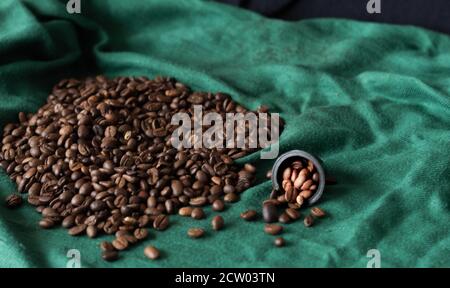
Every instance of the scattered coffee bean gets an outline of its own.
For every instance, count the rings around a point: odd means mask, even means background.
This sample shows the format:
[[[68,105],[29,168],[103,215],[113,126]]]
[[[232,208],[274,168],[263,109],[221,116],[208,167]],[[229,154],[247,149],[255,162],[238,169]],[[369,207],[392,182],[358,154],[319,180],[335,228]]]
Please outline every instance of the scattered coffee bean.
[[[87,225],[86,224],[82,224],[73,227],[68,230],[69,235],[74,236],[80,235],[86,231]]]
[[[102,251],[102,259],[106,261],[114,261],[118,259],[119,253],[117,251],[113,250],[104,250],[106,251]]]
[[[277,235],[281,233],[283,231],[283,227],[281,225],[275,224],[265,224],[264,229],[265,233],[273,235]]]
[[[152,246],[147,246],[144,250],[144,255],[148,258],[152,260],[155,260],[159,258],[160,257],[160,253],[158,249],[156,247]]]
[[[147,238],[149,233],[148,234],[148,230],[145,228],[138,228],[134,230],[134,234],[133,234],[136,239],[138,240],[142,240]]]
[[[192,207],[186,206],[188,207],[184,207],[180,208],[178,212],[180,216],[189,217],[191,216],[193,209]]]
[[[222,200],[218,199],[216,200],[212,203],[212,209],[215,211],[219,212],[224,210],[225,206],[224,202]]]
[[[229,203],[235,202],[239,200],[239,195],[238,195],[234,193],[229,193],[224,196],[224,201],[227,202],[231,202]]]
[[[129,243],[125,236],[121,236],[119,237],[118,237],[112,241],[112,244],[114,248],[120,251],[123,250],[127,249],[129,245]]]
[[[197,207],[192,210],[191,216],[193,219],[197,219],[197,220],[205,218],[205,214],[203,209]]]
[[[5,201],[7,207],[12,209],[15,208],[19,207],[22,203],[22,197],[20,195],[14,194],[12,194],[8,196]]]
[[[169,225],[169,218],[167,215],[161,214],[157,216],[153,222],[153,227],[154,229],[162,231],[166,229]]]
[[[204,234],[204,230],[201,228],[190,228],[187,233],[189,237],[194,238],[199,238],[203,236]]]
[[[275,238],[274,242],[275,246],[280,247],[284,246],[285,245],[285,241],[284,238],[280,237],[276,237],[278,238]]]
[[[39,225],[41,228],[47,229],[51,228],[55,225],[54,221],[53,221],[49,218],[42,218],[44,219],[40,220]]]
[[[216,215],[212,220],[211,224],[213,229],[217,231],[222,229],[224,225],[224,220],[220,215]]]
[[[263,218],[266,223],[270,223],[275,222],[277,221],[278,217],[277,207],[274,204],[266,202],[263,206],[262,210]]]
[[[254,210],[249,210],[242,212],[240,215],[241,218],[247,221],[251,221],[255,220],[257,216],[257,212]]]
[[[326,214],[321,208],[317,207],[313,207],[311,210],[311,214],[316,217],[319,218],[326,216]]]
[[[287,208],[285,211],[285,212],[289,217],[290,219],[295,220],[299,219],[300,217],[300,212],[295,209],[291,208]]]
[[[103,251],[111,251],[115,249],[111,242],[106,241],[102,241],[100,244],[100,249]]]
[[[97,235],[97,231],[98,233],[97,227],[93,225],[88,225],[86,229],[86,233],[89,238],[95,238]]]
[[[309,227],[313,225],[314,219],[311,215],[307,215],[304,219],[304,225],[307,227]]]
[[[284,213],[280,214],[280,215],[278,219],[278,222],[285,224],[289,223],[291,220],[291,219],[287,213]]]

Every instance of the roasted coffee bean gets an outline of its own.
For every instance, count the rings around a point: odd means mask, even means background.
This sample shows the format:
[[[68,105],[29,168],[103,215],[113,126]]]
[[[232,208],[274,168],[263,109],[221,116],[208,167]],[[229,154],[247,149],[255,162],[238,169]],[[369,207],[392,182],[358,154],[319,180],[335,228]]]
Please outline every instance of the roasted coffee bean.
[[[311,190],[303,190],[298,194],[301,196],[305,199],[307,199],[311,197],[313,193]]]
[[[251,164],[247,163],[244,166],[244,170],[252,174],[254,174],[256,171],[256,167]]]
[[[120,251],[123,250],[127,249],[129,247],[129,243],[125,236],[121,236],[119,237],[118,237],[112,241],[112,244],[114,248]]]
[[[286,214],[288,215],[290,219],[295,220],[299,219],[300,217],[300,212],[292,208],[287,208],[285,211]]]
[[[224,201],[230,203],[235,202],[239,200],[239,195],[238,195],[234,193],[229,193],[224,196]]]
[[[205,213],[204,213],[203,209],[197,207],[192,210],[191,217],[194,219],[203,219],[205,217]]]
[[[309,227],[313,225],[314,220],[312,216],[311,215],[307,215],[304,219],[304,225],[307,227]]]
[[[107,251],[102,251],[102,259],[106,261],[114,261],[118,259],[119,255],[120,254],[116,251],[112,250],[105,250]]]
[[[144,250],[144,255],[148,258],[152,260],[155,260],[159,258],[160,257],[160,253],[158,249],[156,247],[152,246],[147,246]]]
[[[326,216],[326,215],[325,211],[318,207],[313,207],[311,210],[311,214],[315,217],[320,218]]]
[[[289,223],[291,220],[291,219],[287,213],[284,213],[280,214],[280,215],[278,219],[278,222],[285,224]]]
[[[203,236],[204,234],[204,230],[201,228],[190,228],[187,233],[190,238],[199,238]]]
[[[219,199],[215,200],[212,204],[212,208],[214,211],[218,211],[219,212],[224,210],[225,206],[224,202],[222,200]]]
[[[215,230],[217,231],[222,229],[224,225],[224,220],[219,214],[212,219],[211,223],[213,230]]]
[[[82,224],[73,227],[68,230],[69,235],[74,236],[80,235],[86,231],[87,225],[86,224]]]
[[[200,197],[192,198],[189,203],[190,205],[195,206],[202,206],[206,204],[207,202],[207,198],[202,196]]]
[[[278,218],[278,213],[277,208],[274,204],[267,202],[263,204],[262,212],[264,221],[267,223],[269,223],[276,222]]]
[[[265,224],[264,229],[265,233],[273,235],[277,235],[279,234],[283,231],[283,227],[277,224]]]
[[[183,207],[179,209],[178,214],[181,216],[190,217],[192,214],[193,208],[188,206],[187,207]]]
[[[243,212],[240,215],[241,218],[247,221],[252,221],[256,219],[257,217],[257,212],[254,210],[247,210]]]
[[[282,175],[282,179],[285,180],[289,180],[291,177],[292,169],[290,167],[286,167],[288,168],[285,168]]]
[[[136,228],[138,229],[134,230],[134,237],[138,240],[146,239],[148,236],[148,230],[144,228]]]
[[[97,235],[98,231],[97,227],[93,225],[88,225],[86,229],[86,233],[89,238],[95,238]]]
[[[296,201],[296,202],[299,206],[300,208],[303,204],[305,199],[301,193],[297,196]]]
[[[275,246],[279,247],[283,247],[285,245],[285,241],[284,238],[280,237],[276,237],[278,238],[275,238],[274,243]]]
[[[169,225],[169,218],[167,215],[161,214],[157,216],[153,222],[153,228],[161,231],[167,229],[167,228]]]
[[[62,226],[65,228],[70,228],[74,226],[75,224],[75,216],[76,215],[72,214],[67,216],[63,219],[62,224]]]
[[[103,251],[113,251],[115,249],[111,242],[106,241],[102,241],[100,244],[100,249]]]
[[[22,203],[22,197],[20,195],[14,194],[12,194],[8,196],[5,201],[7,207],[12,209],[15,208],[19,207]]]
[[[39,225],[42,228],[47,229],[51,228],[55,225],[54,221],[49,218],[42,218],[44,219],[40,220]]]

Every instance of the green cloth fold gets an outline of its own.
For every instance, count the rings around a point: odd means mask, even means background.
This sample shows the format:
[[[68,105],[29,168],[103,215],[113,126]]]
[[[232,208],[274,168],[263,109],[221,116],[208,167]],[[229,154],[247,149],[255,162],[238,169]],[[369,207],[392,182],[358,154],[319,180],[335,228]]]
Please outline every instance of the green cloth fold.
[[[278,21],[217,3],[200,1],[82,1],[82,14],[68,14],[65,9],[66,1],[31,1],[3,0],[0,5],[0,125],[16,121],[18,111],[34,112],[43,104],[53,84],[63,77],[72,76],[82,77],[102,73],[112,76],[119,75],[173,76],[197,90],[228,92],[237,101],[253,109],[264,103],[286,120],[286,127],[280,139],[281,153],[295,148],[305,150],[322,158],[329,172],[338,178],[338,185],[328,187],[319,205],[331,214],[311,228],[305,228],[300,221],[286,225],[284,235],[288,246],[275,249],[272,236],[264,234],[262,222],[248,223],[238,217],[247,208],[258,209],[271,190],[271,183],[263,177],[274,161],[259,159],[259,152],[242,159],[240,163],[250,161],[258,167],[258,178],[255,186],[244,193],[240,202],[229,206],[223,214],[227,228],[217,233],[210,229],[210,220],[215,213],[207,208],[207,220],[200,221],[171,216],[172,227],[164,232],[151,231],[149,239],[125,252],[117,262],[108,263],[101,260],[98,245],[106,236],[93,240],[82,237],[72,238],[61,228],[44,231],[37,226],[40,216],[27,204],[13,212],[0,205],[0,267],[66,267],[69,249],[79,249],[82,267],[365,267],[370,259],[367,255],[369,249],[379,249],[381,256],[381,267],[450,267],[449,203],[450,199],[450,40],[448,36],[413,27],[376,24],[334,19],[320,19],[295,22]],[[4,198],[16,189],[3,170],[0,174],[0,196]],[[161,260],[151,261],[143,256],[144,245],[152,243],[163,252]],[[193,240],[186,237],[186,230],[194,225],[209,229],[204,239]]]

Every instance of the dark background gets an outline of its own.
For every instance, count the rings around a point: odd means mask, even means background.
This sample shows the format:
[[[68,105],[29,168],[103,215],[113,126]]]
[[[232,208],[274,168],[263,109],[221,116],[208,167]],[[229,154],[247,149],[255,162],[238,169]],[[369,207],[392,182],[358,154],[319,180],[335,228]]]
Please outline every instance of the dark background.
[[[330,17],[345,18],[377,22],[414,25],[450,34],[450,0],[381,0],[381,14],[369,14],[366,10],[366,6],[369,0],[217,0],[217,1],[237,6],[257,12],[271,18],[275,18],[287,20],[296,20],[321,17]]]

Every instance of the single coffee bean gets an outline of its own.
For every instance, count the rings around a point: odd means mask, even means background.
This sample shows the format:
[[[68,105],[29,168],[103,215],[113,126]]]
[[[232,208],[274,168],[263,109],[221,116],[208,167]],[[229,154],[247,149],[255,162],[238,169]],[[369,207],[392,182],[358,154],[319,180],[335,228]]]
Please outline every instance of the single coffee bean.
[[[106,241],[102,241],[100,244],[100,249],[103,251],[113,251],[115,249],[111,242]]]
[[[254,173],[256,172],[256,167],[251,164],[247,163],[244,166],[244,170],[248,172],[253,174]]]
[[[277,224],[265,224],[264,229],[265,233],[273,235],[277,235],[279,234],[283,231],[283,227]]]
[[[158,249],[156,247],[152,246],[147,246],[144,250],[144,255],[148,258],[152,260],[155,260],[159,258],[160,257],[160,253]]]
[[[280,215],[278,219],[278,222],[285,224],[289,223],[291,220],[291,219],[287,213],[284,213],[280,214]]]
[[[304,219],[304,225],[307,227],[309,227],[313,225],[314,220],[312,216],[311,215],[307,215]]]
[[[129,243],[125,236],[121,236],[119,237],[118,237],[112,241],[112,244],[114,248],[120,251],[123,250],[127,249],[129,247]]]
[[[6,202],[6,206],[11,209],[19,207],[22,203],[22,198],[20,195],[14,194],[12,194],[8,196],[5,201]]]
[[[199,238],[203,236],[204,234],[204,230],[201,228],[190,228],[187,233],[190,238]]]
[[[213,230],[215,230],[217,231],[222,229],[224,225],[224,219],[219,215],[218,215],[213,218],[211,223]]]
[[[134,237],[138,240],[146,239],[148,236],[148,230],[144,228],[136,228],[138,229],[134,230]]]
[[[305,199],[307,199],[311,197],[313,193],[311,190],[303,190],[298,194],[301,196]],[[297,202],[298,204],[298,201]]]
[[[86,224],[82,224],[73,227],[68,230],[69,235],[74,236],[80,235],[86,231],[87,225]]]
[[[289,217],[290,219],[295,220],[299,219],[300,217],[300,212],[295,209],[291,208],[287,208],[285,211],[285,212]]]
[[[262,212],[264,221],[267,223],[269,223],[276,222],[278,218],[278,214],[276,206],[271,203],[266,203],[264,204],[263,205]]]
[[[207,202],[207,198],[202,196],[200,197],[192,198],[189,202],[190,205],[195,206],[202,206],[206,204]]]
[[[215,200],[212,204],[212,208],[214,211],[218,211],[219,212],[224,210],[225,206],[224,202],[222,200],[219,199]]]
[[[167,228],[169,225],[169,218],[167,215],[161,214],[157,216],[153,222],[153,228],[161,231],[167,229]]]
[[[230,203],[235,202],[239,200],[239,195],[238,195],[234,193],[229,193],[224,196],[224,200],[225,202],[229,202]]]
[[[179,209],[178,213],[180,216],[189,217],[191,216],[193,209],[192,207],[186,206],[188,207],[183,207]]]
[[[197,207],[192,210],[191,217],[194,219],[203,219],[205,217],[205,213],[204,213],[203,209]]]
[[[319,173],[317,173],[317,172],[313,174],[311,178],[314,182],[318,183],[319,181],[320,176]]]
[[[65,228],[70,228],[74,226],[75,224],[75,217],[76,215],[71,214],[64,218],[62,222],[62,226]]]
[[[95,238],[97,235],[97,231],[98,233],[97,227],[93,225],[88,225],[86,229],[86,233],[89,238]]]
[[[55,225],[54,221],[49,218],[42,218],[44,219],[40,220],[39,225],[42,228],[47,229],[51,228]]]
[[[326,215],[325,211],[318,207],[313,207],[311,210],[311,214],[315,217],[320,218],[326,216]]]
[[[106,261],[114,261],[118,259],[119,253],[117,251],[113,250],[105,250],[107,251],[102,251],[102,259]]]
[[[310,179],[306,181],[305,181],[301,187],[299,188],[302,190],[309,190],[311,186],[312,186],[314,182]]]
[[[247,221],[251,221],[255,220],[257,216],[257,212],[254,210],[247,210],[243,212],[240,215],[241,218]]]
[[[303,205],[305,197],[304,199],[303,195],[301,195],[301,193],[297,196],[296,201],[296,202],[299,206],[299,208]]]
[[[289,180],[291,177],[292,169],[289,167],[288,167],[283,171],[282,178],[284,180]]]
[[[283,247],[285,245],[285,241],[284,238],[280,237],[276,237],[278,238],[275,238],[274,242],[275,246],[279,247]]]

